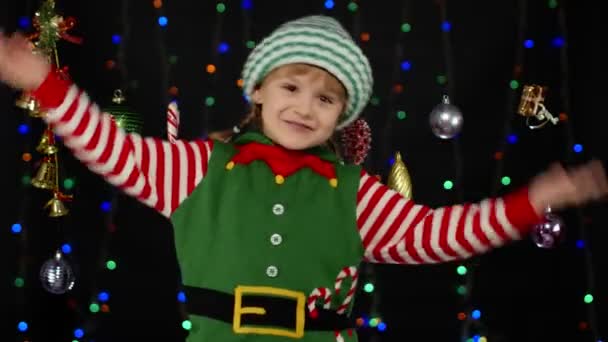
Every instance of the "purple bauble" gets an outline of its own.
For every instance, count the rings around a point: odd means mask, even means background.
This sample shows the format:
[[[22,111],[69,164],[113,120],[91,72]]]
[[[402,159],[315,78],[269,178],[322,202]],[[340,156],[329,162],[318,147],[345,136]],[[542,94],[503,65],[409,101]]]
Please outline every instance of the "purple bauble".
[[[541,248],[555,248],[564,238],[564,234],[565,226],[563,220],[557,215],[550,212],[544,213],[544,221],[533,226],[531,232],[534,243]]]

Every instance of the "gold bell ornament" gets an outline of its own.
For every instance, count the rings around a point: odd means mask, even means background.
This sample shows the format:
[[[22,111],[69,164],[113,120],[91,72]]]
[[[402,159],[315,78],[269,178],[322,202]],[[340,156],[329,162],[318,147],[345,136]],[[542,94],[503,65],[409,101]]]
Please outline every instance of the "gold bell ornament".
[[[411,200],[412,196],[412,185],[410,176],[406,166],[405,165],[399,152],[396,151],[394,159],[395,159],[390,171],[388,179],[388,187],[398,192],[406,198]]]
[[[52,130],[48,127],[42,135],[40,140],[36,148],[37,151],[43,154],[50,155],[54,154],[58,152],[58,148],[55,144],[54,134]]]
[[[119,127],[128,133],[142,133],[143,119],[139,114],[131,110],[127,104],[126,98],[121,89],[116,89],[113,94],[112,101],[112,105],[105,107],[103,111],[110,114],[117,125]]]
[[[64,200],[71,198],[55,190],[53,198],[48,201],[43,208],[49,208],[49,217],[61,217],[66,215],[70,212],[64,204]]]
[[[34,178],[32,178],[31,183],[34,187],[41,189],[50,190],[56,188],[57,178],[57,167],[54,157],[45,157],[42,162]]]

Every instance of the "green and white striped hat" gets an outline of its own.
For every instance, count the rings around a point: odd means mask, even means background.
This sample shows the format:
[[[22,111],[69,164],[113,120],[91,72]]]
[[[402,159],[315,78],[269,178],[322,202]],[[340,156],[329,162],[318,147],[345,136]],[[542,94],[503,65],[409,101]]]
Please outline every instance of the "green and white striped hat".
[[[355,120],[361,113],[369,101],[373,85],[373,75],[368,59],[354,41],[351,36],[338,21],[331,17],[318,15],[304,17],[284,23],[276,29],[259,43],[249,55],[243,69],[242,78],[245,95],[251,97],[255,87],[274,69],[287,64],[302,63],[313,65],[326,70],[338,79],[344,86],[347,92],[348,98],[346,109],[338,123],[337,129],[343,128]]]

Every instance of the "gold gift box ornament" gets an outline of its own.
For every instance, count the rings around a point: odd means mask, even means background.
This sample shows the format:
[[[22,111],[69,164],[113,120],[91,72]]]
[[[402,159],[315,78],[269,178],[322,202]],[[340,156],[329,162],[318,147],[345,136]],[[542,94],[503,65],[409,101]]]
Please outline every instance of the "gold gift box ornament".
[[[533,84],[531,85],[525,85],[523,88],[518,109],[518,113],[526,118],[526,123],[529,128],[536,129],[543,127],[546,123],[550,122],[555,125],[559,122],[559,118],[553,116],[547,109],[544,104],[548,88],[540,85]],[[532,124],[534,118],[538,123]]]

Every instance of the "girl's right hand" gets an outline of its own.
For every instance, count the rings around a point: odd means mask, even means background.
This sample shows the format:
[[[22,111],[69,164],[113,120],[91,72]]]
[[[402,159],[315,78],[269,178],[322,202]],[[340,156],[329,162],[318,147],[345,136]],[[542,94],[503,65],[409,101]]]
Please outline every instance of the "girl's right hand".
[[[24,36],[18,33],[7,35],[0,33],[0,80],[4,83],[13,88],[19,90],[31,91],[37,89],[45,79],[51,68],[47,56],[34,53],[31,42]]]

